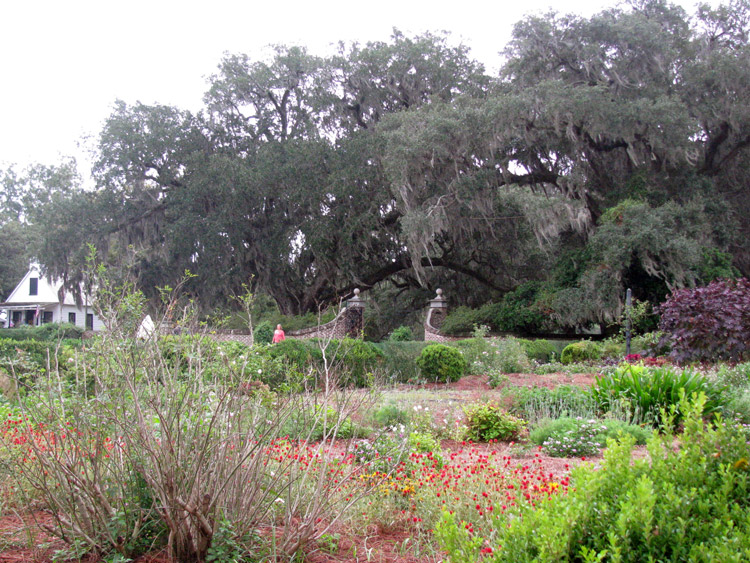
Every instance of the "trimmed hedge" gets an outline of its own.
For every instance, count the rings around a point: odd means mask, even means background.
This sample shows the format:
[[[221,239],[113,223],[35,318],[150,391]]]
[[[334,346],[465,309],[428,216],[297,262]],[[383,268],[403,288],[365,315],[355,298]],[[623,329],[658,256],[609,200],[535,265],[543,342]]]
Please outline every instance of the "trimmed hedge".
[[[421,371],[421,373],[426,379],[438,382],[450,382],[459,380],[466,372],[467,367],[467,362],[460,351],[454,348],[441,344],[431,344],[424,349],[417,360],[417,364]]]
[[[582,340],[584,341],[575,342],[570,344],[563,349],[561,356],[561,363],[567,365],[567,364],[599,359],[601,356],[601,347],[595,342],[588,340]]]

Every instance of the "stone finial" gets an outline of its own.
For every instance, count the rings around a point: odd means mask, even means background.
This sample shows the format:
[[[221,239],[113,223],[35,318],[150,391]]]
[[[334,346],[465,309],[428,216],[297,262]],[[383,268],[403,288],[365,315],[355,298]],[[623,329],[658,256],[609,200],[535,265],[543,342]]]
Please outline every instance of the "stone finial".
[[[354,296],[346,302],[346,306],[354,308],[361,308],[365,306],[364,301],[360,297],[360,288],[355,288],[353,292]]]
[[[436,291],[436,297],[430,301],[430,307],[435,308],[443,308],[447,307],[447,303],[445,299],[442,295],[443,291],[440,287]]]

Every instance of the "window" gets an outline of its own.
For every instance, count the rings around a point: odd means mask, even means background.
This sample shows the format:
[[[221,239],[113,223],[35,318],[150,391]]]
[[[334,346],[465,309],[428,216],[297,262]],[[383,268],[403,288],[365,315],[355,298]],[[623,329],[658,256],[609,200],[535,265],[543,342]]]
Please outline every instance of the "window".
[[[93,330],[94,324],[94,318],[93,314],[87,312],[86,317],[86,330]]]
[[[53,312],[51,311],[43,311],[42,314],[42,323],[44,324],[53,322]]]
[[[34,277],[33,277],[29,279],[29,295],[32,296],[38,295],[38,278]]]
[[[76,323],[76,313],[74,312],[70,312],[68,315],[68,322],[71,324],[75,325]]]

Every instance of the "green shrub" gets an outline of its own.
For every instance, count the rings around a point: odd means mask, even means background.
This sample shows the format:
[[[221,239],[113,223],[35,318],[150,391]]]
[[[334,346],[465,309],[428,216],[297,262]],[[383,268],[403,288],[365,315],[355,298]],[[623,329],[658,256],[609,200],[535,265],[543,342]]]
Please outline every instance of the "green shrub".
[[[467,427],[466,438],[476,442],[494,440],[506,440],[514,438],[522,431],[526,422],[504,411],[496,403],[478,403],[463,408],[466,418],[465,422]]]
[[[420,369],[422,376],[428,380],[439,382],[448,382],[457,381],[465,374],[467,367],[467,363],[460,351],[454,348],[441,344],[432,344],[423,349],[420,355],[417,359],[417,364]]]
[[[381,367],[386,377],[391,383],[416,381],[420,375],[416,361],[423,349],[430,344],[426,342],[418,342],[414,341],[404,342],[386,341],[374,344],[383,354]]]
[[[618,360],[620,360],[626,356],[626,347],[625,340],[619,336],[605,339],[599,344],[600,350],[600,358]],[[631,344],[631,349],[632,353],[637,353],[633,348]]]
[[[345,338],[341,340],[332,340],[326,349],[329,358],[333,360],[333,367],[339,371],[341,385],[361,387],[372,385],[372,376],[381,366],[384,355],[382,351],[373,343],[357,339]]]
[[[436,528],[436,537],[451,561],[472,562],[487,561],[485,554],[490,552],[493,563],[580,561],[618,561],[625,563],[648,561],[750,561],[750,481],[748,470],[750,450],[746,437],[738,428],[721,421],[706,425],[701,417],[705,409],[700,398],[691,405],[683,402],[680,409],[685,413],[685,430],[678,448],[674,448],[675,435],[669,433],[664,437],[654,434],[648,439],[648,459],[632,459],[633,437],[626,436],[618,443],[609,443],[603,464],[583,464],[573,469],[567,494],[553,494],[537,500],[535,508],[522,509],[519,517],[495,514],[479,534],[471,533],[446,509]]]
[[[542,282],[528,282],[519,286],[513,291],[506,294],[499,305],[487,309],[486,314],[493,313],[490,323],[496,330],[519,333],[537,333],[543,330],[549,316],[539,307],[535,305],[544,287]]]
[[[557,352],[556,346],[550,341],[543,339],[530,340],[526,339],[518,339],[528,357],[539,362],[546,363],[552,360],[556,356]]]
[[[382,427],[388,427],[395,426],[399,424],[406,424],[409,418],[408,413],[393,402],[388,403],[380,406],[376,412],[373,415],[374,420]]]
[[[289,366],[304,374],[308,374],[319,368],[322,363],[322,353],[320,349],[313,341],[289,338],[265,349],[265,354],[274,359],[279,358],[283,360]]]
[[[389,337],[390,341],[400,342],[411,341],[413,340],[413,332],[411,327],[402,325],[393,330]]]
[[[605,444],[607,439],[616,439],[621,433],[631,435],[634,439],[636,444],[645,444],[652,432],[637,425],[629,424],[623,421],[613,419],[601,420],[590,418],[581,418],[562,417],[557,419],[543,419],[529,432],[529,442],[544,447],[550,455],[560,457],[568,456],[573,457],[584,455],[594,455],[598,453],[599,448]]]
[[[494,363],[497,368],[504,373],[527,373],[531,371],[531,363],[519,339],[512,337],[507,337],[498,341],[497,346],[497,351]]]
[[[750,385],[750,362],[746,362],[730,366],[724,364],[718,367],[717,380],[723,384],[731,388],[743,388]]]
[[[566,364],[600,359],[601,355],[601,347],[596,343],[589,340],[585,340],[572,343],[565,347],[561,355],[561,363]]]
[[[256,325],[253,332],[254,343],[259,344],[270,344],[273,339],[274,327],[267,321],[263,321]]]
[[[450,311],[446,317],[440,331],[450,335],[458,335],[471,333],[475,325],[480,324],[479,311],[464,306],[460,306]]]
[[[682,394],[689,397],[696,393],[704,393],[706,397],[705,406],[707,414],[718,411],[724,404],[724,387],[714,384],[700,373],[687,369],[678,372],[670,366],[658,367],[648,367],[637,365],[624,365],[610,372],[606,372],[597,377],[591,392],[600,410],[606,412],[620,405],[623,401],[633,409],[637,419],[656,425],[659,423],[662,409],[666,410],[679,404]],[[679,421],[681,415],[677,412],[675,422]]]
[[[38,326],[24,326],[16,328],[0,329],[0,339],[25,340],[54,341],[64,339],[80,339],[84,331],[84,329],[69,323],[48,323]]]
[[[598,455],[605,442],[600,438],[607,429],[598,421],[594,419],[575,419],[572,427],[560,432],[553,432],[541,445],[547,454],[553,457],[577,457]]]
[[[497,350],[486,338],[480,337],[475,337],[457,341],[450,345],[460,350],[467,363],[468,368],[468,373],[476,375],[486,373],[490,370],[495,367],[497,357]]]

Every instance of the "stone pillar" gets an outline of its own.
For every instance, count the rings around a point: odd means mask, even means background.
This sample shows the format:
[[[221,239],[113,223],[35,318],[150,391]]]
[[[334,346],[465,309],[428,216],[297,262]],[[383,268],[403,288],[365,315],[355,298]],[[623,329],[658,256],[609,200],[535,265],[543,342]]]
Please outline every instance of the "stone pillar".
[[[436,297],[431,300],[430,302],[428,314],[428,321],[432,328],[440,330],[447,315],[448,304],[446,299],[442,297],[443,290],[439,288],[436,291]]]
[[[360,289],[354,289],[354,297],[348,300],[346,304],[344,323],[345,335],[351,338],[362,338],[364,327],[364,314],[365,302],[359,297]]]

